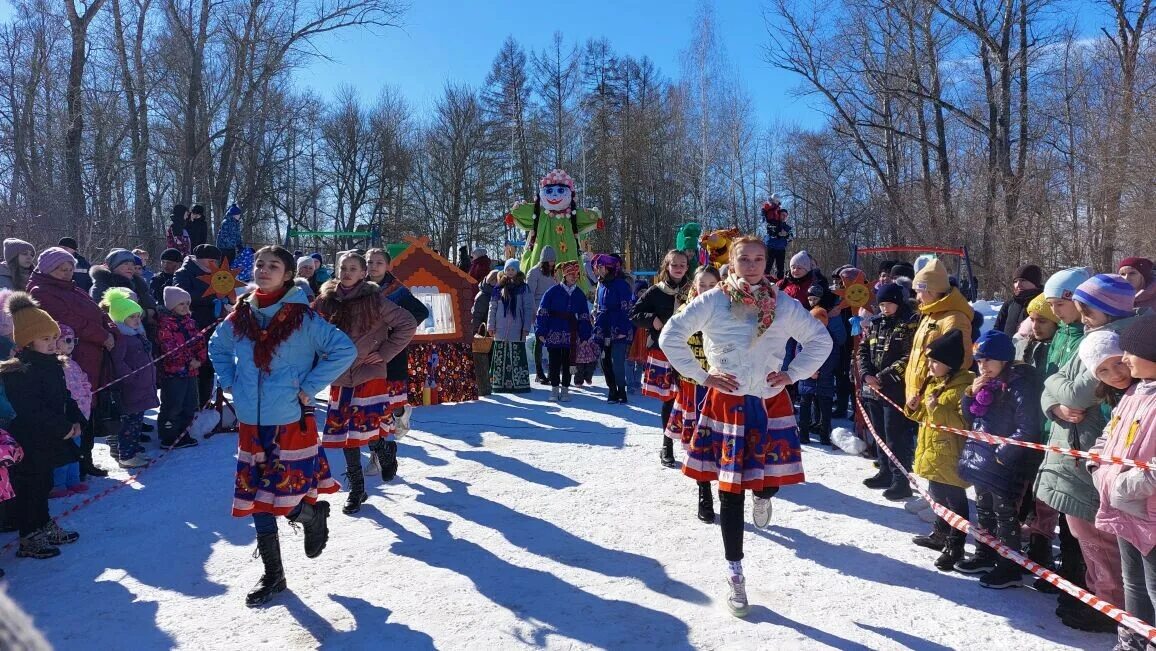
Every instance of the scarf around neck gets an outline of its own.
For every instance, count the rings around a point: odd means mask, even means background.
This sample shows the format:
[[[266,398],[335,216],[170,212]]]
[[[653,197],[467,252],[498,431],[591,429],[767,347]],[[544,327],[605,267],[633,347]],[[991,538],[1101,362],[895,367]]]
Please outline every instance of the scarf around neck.
[[[754,310],[757,316],[756,328],[756,337],[761,335],[772,325],[776,306],[776,300],[774,292],[770,285],[764,281],[753,285],[735,275],[730,275],[718,286],[731,301],[732,307],[739,306]]]

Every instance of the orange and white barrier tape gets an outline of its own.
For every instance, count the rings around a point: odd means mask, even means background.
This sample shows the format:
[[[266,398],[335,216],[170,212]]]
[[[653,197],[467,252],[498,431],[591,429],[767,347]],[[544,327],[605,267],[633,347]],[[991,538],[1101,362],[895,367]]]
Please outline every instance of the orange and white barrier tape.
[[[1007,444],[1089,460],[1101,465],[1115,464],[1150,470],[1156,468],[1156,464],[1150,461],[1143,461],[1113,456],[1106,456],[1080,450],[1045,444],[1031,442],[989,434],[989,433],[967,430],[940,425],[929,424],[931,428],[957,434],[972,439],[994,444]],[[880,392],[874,391],[875,395],[900,412],[905,414],[905,410]]]
[[[1071,583],[1059,575],[1037,564],[1024,556],[1018,551],[1010,548],[984,530],[971,526],[969,521],[934,500],[926,490],[917,482],[908,469],[903,466],[876,431],[874,425],[866,415],[860,397],[857,393],[854,397],[858,409],[864,416],[867,427],[876,443],[892,462],[905,476],[911,485],[931,507],[935,514],[944,520],[952,527],[966,534],[970,532],[978,543],[987,545],[1003,557],[1016,563],[1052,585],[1156,644],[1156,628],[1122,609]],[[965,431],[956,431],[968,435]],[[991,437],[998,440],[1002,437]]]

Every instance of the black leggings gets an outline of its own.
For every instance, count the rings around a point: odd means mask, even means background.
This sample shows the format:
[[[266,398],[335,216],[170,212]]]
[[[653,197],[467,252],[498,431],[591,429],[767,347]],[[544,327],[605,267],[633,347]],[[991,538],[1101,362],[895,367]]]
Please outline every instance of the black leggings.
[[[661,412],[662,433],[662,444],[664,450],[670,450],[673,454],[673,439],[666,435],[667,427],[673,409],[674,399],[662,402]]]
[[[548,347],[549,382],[552,387],[570,387],[571,383],[570,348],[564,348]]]
[[[720,526],[722,533],[725,556],[727,561],[741,561],[743,557],[744,508],[745,492],[733,493],[720,490],[719,495],[720,506],[719,513]],[[771,498],[779,491],[778,486],[753,492],[755,496],[761,498]]]
[[[544,377],[544,371],[542,361],[542,354],[543,346],[542,341],[535,337],[534,340],[534,358],[536,373],[536,377]],[[552,365],[552,355],[550,361]]]

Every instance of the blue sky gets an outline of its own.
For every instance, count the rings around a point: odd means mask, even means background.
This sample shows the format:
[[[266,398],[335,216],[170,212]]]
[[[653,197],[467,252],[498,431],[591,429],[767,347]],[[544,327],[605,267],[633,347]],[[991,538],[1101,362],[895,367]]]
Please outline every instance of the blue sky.
[[[348,31],[320,42],[320,47],[333,61],[316,61],[297,73],[298,83],[326,95],[344,83],[357,87],[367,99],[373,98],[384,84],[396,85],[419,111],[426,109],[439,96],[446,81],[481,85],[497,52],[508,35],[512,35],[528,50],[540,50],[550,43],[556,30],[562,31],[569,43],[582,44],[589,38],[607,37],[616,53],[650,57],[667,77],[678,77],[680,54],[689,45],[699,0],[596,0],[562,3],[543,14],[544,3],[524,0],[414,0],[401,28],[354,32]],[[793,76],[772,68],[761,60],[767,39],[760,0],[719,0],[715,10],[717,29],[729,59],[746,85],[764,126],[776,119],[817,127],[823,117],[808,106],[806,98],[796,98],[789,92],[797,83]]]

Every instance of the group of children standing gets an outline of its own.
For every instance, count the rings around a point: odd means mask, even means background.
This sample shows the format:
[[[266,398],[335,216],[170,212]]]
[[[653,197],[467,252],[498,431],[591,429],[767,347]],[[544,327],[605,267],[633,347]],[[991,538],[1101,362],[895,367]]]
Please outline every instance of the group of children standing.
[[[878,287],[878,313],[866,322],[859,350],[858,375],[868,418],[903,466],[927,480],[931,497],[964,518],[971,518],[966,488],[975,491],[975,524],[1012,550],[1021,551],[1041,566],[1055,568],[1051,546],[1059,530],[1061,564],[1057,571],[1065,578],[1146,621],[1153,622],[1153,598],[1156,593],[1156,472],[1117,464],[1100,464],[1060,453],[1042,453],[1011,442],[994,444],[950,432],[949,428],[982,432],[1014,441],[1038,443],[1144,461],[1156,456],[1156,315],[1134,304],[1140,289],[1126,281],[1124,273],[1096,274],[1081,268],[1061,270],[1043,282],[1038,268],[1028,264],[1016,272],[1017,309],[1000,312],[1008,323],[979,334],[974,313],[937,260],[930,261],[915,274],[910,301],[904,288],[889,282]],[[997,589],[1022,585],[1023,569],[979,542],[973,555],[964,555],[965,535],[938,518],[931,533],[913,538],[915,544],[940,552],[933,565],[941,570],[980,575],[980,586]],[[1069,627],[1118,633],[1117,649],[1144,649],[1143,638],[1072,597],[1061,593],[1057,614]],[[880,452],[878,473],[863,482],[895,500],[894,487],[908,479]],[[910,422],[918,423],[918,437],[910,437]],[[1036,589],[1056,592],[1041,579]]]

